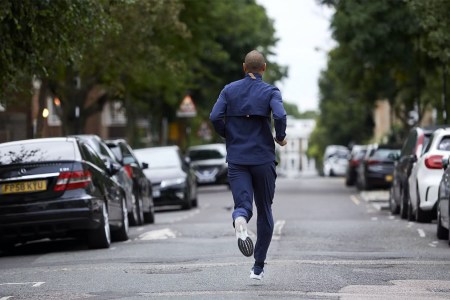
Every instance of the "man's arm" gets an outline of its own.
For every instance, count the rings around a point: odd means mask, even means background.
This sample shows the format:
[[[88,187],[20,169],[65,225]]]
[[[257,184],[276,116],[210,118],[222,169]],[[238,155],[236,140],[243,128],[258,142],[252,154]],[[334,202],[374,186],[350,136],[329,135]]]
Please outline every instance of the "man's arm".
[[[274,122],[275,132],[275,136],[274,140],[280,145],[283,146],[287,143],[285,139],[286,135],[285,130],[286,132],[286,123],[287,125],[286,116],[286,112],[284,108],[282,100],[280,91],[276,88],[274,88],[270,104],[273,116]]]
[[[224,90],[222,90],[210,114],[210,120],[214,126],[215,130],[221,137],[225,138],[225,118],[226,106],[227,106],[225,94]]]

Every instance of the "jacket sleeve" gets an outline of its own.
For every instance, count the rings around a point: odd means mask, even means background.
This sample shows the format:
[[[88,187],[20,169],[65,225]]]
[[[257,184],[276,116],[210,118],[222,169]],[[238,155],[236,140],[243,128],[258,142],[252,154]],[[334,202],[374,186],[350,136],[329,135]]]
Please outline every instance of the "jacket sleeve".
[[[225,89],[223,89],[220,94],[210,114],[210,120],[212,123],[216,132],[222,137],[225,138],[225,120],[226,110],[227,104],[225,94]]]
[[[278,88],[274,88],[271,99],[270,104],[274,121],[275,133],[275,138],[279,141],[283,141],[286,136],[286,128],[287,124],[286,117],[286,112],[284,108],[282,99],[281,94]]]

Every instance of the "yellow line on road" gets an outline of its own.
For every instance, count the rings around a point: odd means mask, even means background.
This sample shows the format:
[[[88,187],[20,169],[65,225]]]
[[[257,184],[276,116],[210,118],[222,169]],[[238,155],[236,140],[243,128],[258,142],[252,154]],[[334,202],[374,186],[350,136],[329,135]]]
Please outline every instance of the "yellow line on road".
[[[355,195],[351,195],[350,198],[354,204],[355,203],[356,205],[360,205],[360,201]]]

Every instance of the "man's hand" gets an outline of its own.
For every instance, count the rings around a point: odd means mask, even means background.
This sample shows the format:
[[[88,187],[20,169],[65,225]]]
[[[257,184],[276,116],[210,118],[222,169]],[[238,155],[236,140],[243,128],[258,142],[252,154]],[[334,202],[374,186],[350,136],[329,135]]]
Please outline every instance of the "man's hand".
[[[285,146],[287,143],[286,139],[285,139],[281,141],[277,140],[274,136],[274,141],[281,146]]]

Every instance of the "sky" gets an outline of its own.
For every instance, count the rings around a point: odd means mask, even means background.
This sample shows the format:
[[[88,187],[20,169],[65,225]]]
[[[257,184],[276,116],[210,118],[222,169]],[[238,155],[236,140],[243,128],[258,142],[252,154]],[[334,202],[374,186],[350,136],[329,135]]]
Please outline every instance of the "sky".
[[[275,35],[279,40],[276,47],[273,49],[276,55],[266,59],[270,62],[272,60],[282,65],[288,66],[288,77],[275,85],[280,89],[284,101],[290,103],[296,104],[300,112],[318,109],[318,100],[319,96],[318,87],[318,80],[321,70],[325,69],[327,57],[326,52],[331,49],[335,44],[331,37],[331,33],[329,29],[329,23],[333,12],[329,8],[318,5],[315,0],[257,0],[257,3],[265,7],[267,14],[274,22],[274,26],[276,31]]]

